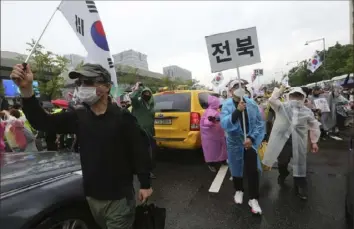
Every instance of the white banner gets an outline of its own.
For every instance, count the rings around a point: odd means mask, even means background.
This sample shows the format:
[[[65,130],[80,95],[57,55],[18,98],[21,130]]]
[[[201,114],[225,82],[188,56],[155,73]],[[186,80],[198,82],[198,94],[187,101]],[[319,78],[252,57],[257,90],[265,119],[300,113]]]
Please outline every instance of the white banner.
[[[225,70],[232,69],[261,62],[256,27],[244,29],[229,32],[206,36],[206,41],[209,58],[212,72],[219,72]]]
[[[85,62],[90,63],[100,64],[110,72],[113,84],[117,87],[117,79],[112,56],[111,56],[106,36],[102,23],[100,19],[99,14],[94,1],[63,1],[59,8],[62,13],[69,23],[85,48],[88,53],[88,55]]]
[[[319,98],[314,100],[314,104],[317,110],[318,109],[322,111],[320,112],[330,112],[329,104],[328,103],[326,99],[324,98]]]

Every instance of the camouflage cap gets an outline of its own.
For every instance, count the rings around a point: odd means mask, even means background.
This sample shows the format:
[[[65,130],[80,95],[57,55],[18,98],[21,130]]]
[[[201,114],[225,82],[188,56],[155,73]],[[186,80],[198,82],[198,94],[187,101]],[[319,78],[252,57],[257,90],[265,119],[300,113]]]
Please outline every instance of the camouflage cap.
[[[80,69],[75,71],[71,71],[69,74],[69,78],[74,79],[81,78],[79,77],[87,78],[91,78],[101,82],[104,82],[111,83],[111,74],[105,68],[98,64],[94,64],[86,63],[88,64],[84,64]]]

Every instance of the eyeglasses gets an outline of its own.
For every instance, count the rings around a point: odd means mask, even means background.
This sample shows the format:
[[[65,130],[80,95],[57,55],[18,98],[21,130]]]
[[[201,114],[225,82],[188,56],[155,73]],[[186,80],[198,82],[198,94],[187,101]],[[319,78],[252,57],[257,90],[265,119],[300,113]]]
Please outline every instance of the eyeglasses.
[[[89,79],[79,79],[75,81],[75,84],[78,86],[87,86],[91,87],[89,86],[94,86],[96,82],[97,83],[105,84],[107,83],[99,80]]]

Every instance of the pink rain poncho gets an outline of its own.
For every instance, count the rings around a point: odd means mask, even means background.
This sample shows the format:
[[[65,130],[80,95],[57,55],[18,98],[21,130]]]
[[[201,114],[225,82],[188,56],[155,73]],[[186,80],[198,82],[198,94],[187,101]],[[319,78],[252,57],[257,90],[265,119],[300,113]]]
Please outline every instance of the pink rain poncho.
[[[227,160],[226,142],[225,138],[224,131],[221,127],[218,121],[213,122],[208,120],[208,116],[219,118],[220,113],[218,110],[220,105],[219,98],[212,96],[208,96],[208,107],[205,111],[201,119],[200,125],[201,127],[201,135],[202,145],[204,156],[206,162],[219,162]]]

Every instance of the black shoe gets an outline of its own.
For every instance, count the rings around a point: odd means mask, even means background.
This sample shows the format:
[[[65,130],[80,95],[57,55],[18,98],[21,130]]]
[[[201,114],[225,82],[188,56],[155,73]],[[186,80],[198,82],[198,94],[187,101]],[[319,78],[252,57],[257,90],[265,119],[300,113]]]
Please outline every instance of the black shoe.
[[[307,183],[306,178],[302,177],[294,177],[294,184],[295,194],[302,200],[307,200],[308,198],[308,194]]]
[[[308,195],[307,188],[303,187],[296,187],[296,195],[302,200],[306,200],[308,199]]]
[[[150,173],[150,178],[152,179],[156,179],[156,176],[152,173]]]
[[[218,170],[214,167],[216,166],[211,166],[209,165],[208,167],[211,172],[216,173],[217,171]]]

